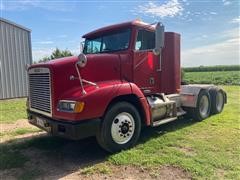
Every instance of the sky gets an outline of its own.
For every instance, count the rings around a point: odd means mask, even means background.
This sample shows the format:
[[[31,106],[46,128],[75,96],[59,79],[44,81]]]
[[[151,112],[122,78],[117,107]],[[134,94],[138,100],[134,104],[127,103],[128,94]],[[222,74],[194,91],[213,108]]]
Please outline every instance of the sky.
[[[146,0],[105,0],[101,1],[93,0],[22,0],[15,1],[9,0],[0,0],[0,16],[4,18],[31,29],[32,46],[33,60],[36,61],[48,55],[57,47],[61,49],[67,49],[76,55],[80,53],[80,42],[84,40],[80,37],[88,32],[104,26],[139,19],[145,22],[150,23],[161,21],[165,26],[166,31],[176,32],[181,34],[181,63],[184,67],[205,65],[226,65],[239,64],[240,38],[239,26],[240,24],[240,0],[154,0],[150,1]]]

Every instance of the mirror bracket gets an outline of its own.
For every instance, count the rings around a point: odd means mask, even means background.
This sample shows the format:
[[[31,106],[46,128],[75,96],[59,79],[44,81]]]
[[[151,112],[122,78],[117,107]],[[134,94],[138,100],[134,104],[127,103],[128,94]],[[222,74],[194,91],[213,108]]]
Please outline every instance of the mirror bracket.
[[[164,46],[164,34],[165,30],[163,29],[165,29],[163,24],[159,22],[156,24],[155,35],[155,48],[153,50],[153,54],[157,56],[159,56],[159,69],[158,67],[157,71],[161,71],[162,68],[161,67],[162,61],[161,63],[162,59],[162,50]]]

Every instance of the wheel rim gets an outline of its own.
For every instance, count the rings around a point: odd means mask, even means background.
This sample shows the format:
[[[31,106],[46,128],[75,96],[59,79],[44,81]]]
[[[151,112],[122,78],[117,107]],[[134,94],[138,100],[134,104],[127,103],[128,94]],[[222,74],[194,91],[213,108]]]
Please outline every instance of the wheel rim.
[[[224,101],[223,98],[224,100],[223,95],[221,92],[218,92],[216,98],[216,108],[219,113],[222,109]]]
[[[135,123],[134,119],[131,114],[130,114],[126,112],[121,112],[123,113],[118,114],[114,119],[112,123],[111,129],[111,133],[113,141],[117,143],[118,144],[124,144],[130,141],[134,133],[135,127]]]
[[[203,96],[202,97],[200,101],[200,107],[199,108],[201,117],[204,118],[208,117],[209,111],[209,100],[207,96],[205,95]]]

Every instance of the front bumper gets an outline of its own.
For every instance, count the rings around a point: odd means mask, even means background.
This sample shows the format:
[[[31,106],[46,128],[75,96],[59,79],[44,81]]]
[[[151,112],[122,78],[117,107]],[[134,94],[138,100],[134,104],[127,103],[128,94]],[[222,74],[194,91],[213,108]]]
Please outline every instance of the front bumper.
[[[29,123],[55,136],[65,137],[64,138],[76,140],[92,136],[95,136],[98,129],[100,125],[100,119],[96,119],[86,120],[79,122],[66,122],[62,120],[58,120],[52,119],[43,115],[27,110]]]

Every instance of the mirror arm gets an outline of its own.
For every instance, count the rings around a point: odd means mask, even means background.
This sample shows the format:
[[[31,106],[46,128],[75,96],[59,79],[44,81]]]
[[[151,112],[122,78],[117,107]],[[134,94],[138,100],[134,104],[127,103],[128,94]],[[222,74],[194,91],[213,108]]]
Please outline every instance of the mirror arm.
[[[88,81],[84,79],[82,79],[82,82],[95,86],[96,88],[100,88],[99,87],[96,83],[89,81]]]
[[[79,79],[80,85],[82,89],[82,93],[85,94],[86,94],[86,91],[84,89],[83,82],[78,68],[78,61],[77,63],[76,61],[75,66]]]

